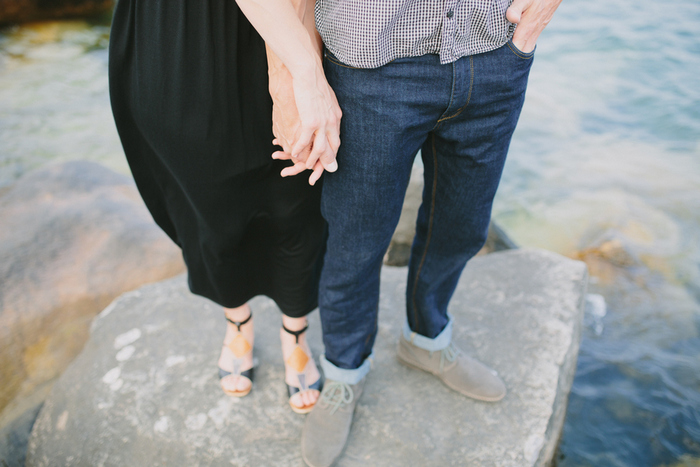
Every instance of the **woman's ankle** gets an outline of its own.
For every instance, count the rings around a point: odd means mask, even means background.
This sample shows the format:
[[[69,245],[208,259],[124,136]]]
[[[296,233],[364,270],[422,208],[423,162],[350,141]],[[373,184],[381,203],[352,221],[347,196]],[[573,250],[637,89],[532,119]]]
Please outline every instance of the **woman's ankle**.
[[[282,323],[284,327],[289,331],[300,331],[304,329],[308,325],[308,321],[306,317],[297,318],[293,318],[285,315],[283,315],[282,319]]]
[[[239,307],[233,308],[224,308],[224,312],[226,317],[230,320],[236,322],[241,322],[245,321],[249,317],[251,317],[251,309],[247,303]]]

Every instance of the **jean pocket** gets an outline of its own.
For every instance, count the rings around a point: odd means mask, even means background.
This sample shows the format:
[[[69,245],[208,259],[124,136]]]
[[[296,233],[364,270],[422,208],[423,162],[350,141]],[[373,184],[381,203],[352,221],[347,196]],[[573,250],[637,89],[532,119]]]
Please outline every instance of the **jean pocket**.
[[[507,45],[512,52],[518,57],[524,59],[529,59],[533,58],[536,50],[536,45],[535,48],[531,52],[527,52],[527,53],[522,51],[513,43],[512,39],[508,39]]]

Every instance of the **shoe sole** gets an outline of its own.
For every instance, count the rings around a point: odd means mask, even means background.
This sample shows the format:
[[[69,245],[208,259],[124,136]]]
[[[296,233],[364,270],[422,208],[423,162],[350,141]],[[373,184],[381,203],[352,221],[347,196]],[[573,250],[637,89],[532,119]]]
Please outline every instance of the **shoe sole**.
[[[306,406],[302,408],[300,408],[294,405],[293,405],[290,400],[289,404],[293,412],[297,413],[298,414],[308,414],[312,410],[315,405],[315,403],[310,406]]]
[[[308,460],[307,459],[303,447],[301,451],[302,457],[302,459],[304,463],[307,467],[332,467],[336,465],[338,461],[338,460],[342,458],[346,450],[347,446],[347,441],[346,439],[346,444],[344,445],[342,450],[338,456],[334,459],[332,463],[327,466],[320,466],[312,463]],[[303,444],[303,438],[302,440],[302,446]]]
[[[251,392],[252,388],[252,382],[251,380],[251,385],[247,390],[239,391],[231,391],[226,389],[221,386],[222,391],[227,395],[233,397],[241,398],[247,395]],[[226,376],[230,376],[232,375],[228,375]]]
[[[401,356],[397,355],[397,360],[401,363],[408,367],[426,372],[438,378],[444,385],[458,393],[466,396],[476,400],[487,402],[496,402],[502,400],[506,394],[496,398],[491,398],[474,394],[468,392],[451,385],[442,378],[439,373],[436,373],[415,363],[404,360]]]
[[[251,385],[247,390],[239,391],[231,391],[227,390],[222,387],[222,391],[227,395],[232,397],[236,397],[238,398],[243,397],[247,395],[251,392],[252,388],[252,383]]]
[[[310,467],[318,467],[308,461],[303,453],[302,454],[302,458],[305,465],[305,466]],[[335,465],[336,465],[337,459],[329,466],[331,467]],[[338,457],[338,460],[342,455],[342,453],[341,452],[341,456]]]

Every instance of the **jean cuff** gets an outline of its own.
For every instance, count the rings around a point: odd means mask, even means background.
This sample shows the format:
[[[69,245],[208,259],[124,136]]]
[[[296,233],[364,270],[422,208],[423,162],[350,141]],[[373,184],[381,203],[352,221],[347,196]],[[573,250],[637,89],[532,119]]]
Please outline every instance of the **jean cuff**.
[[[371,368],[371,363],[373,359],[373,353],[356,369],[343,369],[336,366],[327,360],[323,354],[320,358],[320,363],[326,379],[332,380],[351,385],[357,384],[367,375]]]
[[[452,340],[452,334],[453,322],[452,318],[448,313],[448,323],[440,333],[440,334],[433,339],[423,336],[412,331],[409,326],[407,320],[404,324],[403,333],[404,338],[409,341],[415,346],[428,351],[439,351],[448,347]]]

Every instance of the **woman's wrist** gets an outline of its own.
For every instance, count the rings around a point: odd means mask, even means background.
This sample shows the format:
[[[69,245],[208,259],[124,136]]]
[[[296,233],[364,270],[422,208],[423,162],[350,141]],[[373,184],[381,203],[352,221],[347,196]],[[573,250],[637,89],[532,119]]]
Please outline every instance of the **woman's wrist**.
[[[293,79],[298,80],[307,81],[305,80],[315,81],[319,70],[322,74],[322,65],[320,59],[316,53],[307,49],[306,53],[300,55],[298,59],[291,62],[287,68]]]

